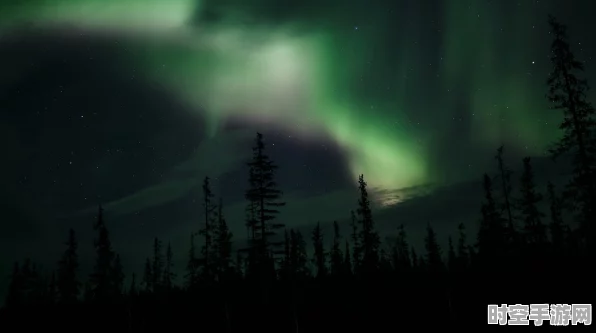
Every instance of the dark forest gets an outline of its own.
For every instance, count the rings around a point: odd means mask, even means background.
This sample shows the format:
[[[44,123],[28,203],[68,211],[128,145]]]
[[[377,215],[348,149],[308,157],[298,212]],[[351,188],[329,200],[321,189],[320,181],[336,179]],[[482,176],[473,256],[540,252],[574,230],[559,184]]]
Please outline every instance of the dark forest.
[[[484,187],[478,189],[478,196],[484,197],[482,207],[468,207],[478,213],[479,233],[469,233],[462,222],[455,238],[448,237],[448,248],[440,247],[442,235],[436,233],[428,221],[424,252],[416,251],[409,243],[406,228],[396,220],[393,241],[385,243],[375,228],[375,215],[368,196],[366,175],[360,175],[354,194],[354,206],[344,209],[352,221],[349,230],[332,221],[321,221],[308,235],[279,223],[279,206],[289,205],[276,181],[277,166],[265,149],[266,135],[257,133],[253,143],[252,157],[246,164],[246,188],[237,188],[245,195],[248,242],[236,241],[228,226],[220,196],[213,191],[208,176],[203,181],[200,208],[204,219],[197,221],[196,233],[188,235],[189,248],[183,276],[175,276],[182,269],[173,267],[171,245],[165,240],[155,237],[153,248],[147,250],[143,276],[130,275],[124,285],[126,271],[110,240],[110,221],[105,218],[100,204],[92,226],[96,234],[94,244],[79,244],[74,230],[65,236],[64,251],[53,273],[43,275],[32,260],[17,258],[10,279],[9,292],[0,316],[6,332],[34,329],[69,331],[111,331],[134,332],[189,330],[204,332],[258,332],[391,331],[404,327],[446,325],[468,326],[487,325],[487,304],[589,303],[593,300],[596,204],[596,126],[593,107],[586,97],[588,86],[582,75],[583,63],[574,57],[566,36],[566,28],[551,17],[549,21],[552,36],[551,53],[552,70],[544,88],[553,110],[561,115],[561,140],[553,144],[550,152],[556,164],[559,157],[569,157],[573,167],[566,186],[561,188],[535,183],[532,159],[528,157],[519,162],[523,167],[521,174],[513,174],[504,161],[507,147],[494,147],[494,170],[481,175]],[[94,246],[96,258],[91,276],[83,276],[79,271],[78,246]],[[325,232],[322,223],[333,224],[332,232]]]

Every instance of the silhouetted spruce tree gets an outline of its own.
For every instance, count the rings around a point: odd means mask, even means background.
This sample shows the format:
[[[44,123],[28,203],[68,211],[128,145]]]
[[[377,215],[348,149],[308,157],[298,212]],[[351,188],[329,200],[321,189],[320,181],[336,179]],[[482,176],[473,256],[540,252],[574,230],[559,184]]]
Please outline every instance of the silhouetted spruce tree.
[[[333,224],[334,231],[332,247],[330,253],[330,270],[332,275],[336,277],[341,276],[344,270],[343,265],[344,267],[343,260],[343,256],[342,252],[340,248],[340,243],[341,239],[339,227],[337,221],[334,221]]]
[[[467,243],[467,237],[464,224],[460,223],[458,226],[459,235],[457,251],[457,261],[456,270],[459,272],[465,271],[467,269],[471,259],[470,256],[469,246]]]
[[[123,272],[123,268],[119,254],[116,254],[112,267],[111,272],[111,282],[113,285],[113,290],[114,296],[118,297],[122,295],[124,286],[123,285],[124,279],[125,277]]]
[[[505,212],[506,223],[504,229],[505,236],[512,249],[516,244],[516,233],[513,212],[511,179],[512,171],[505,165],[504,158],[504,147],[502,146],[497,149],[497,152],[495,159],[497,160],[498,170],[501,188],[501,194],[503,201],[501,209]]]
[[[536,191],[534,179],[534,173],[532,169],[530,157],[526,157],[523,161],[523,171],[520,182],[520,192],[519,206],[524,223],[524,239],[528,249],[536,255],[535,251],[543,251],[547,240],[545,227],[542,221],[544,214],[538,210],[538,206],[542,199],[542,195]]]
[[[318,222],[312,233],[312,240],[313,244],[314,254],[313,262],[316,268],[316,277],[319,278],[325,277],[327,274],[327,270],[326,261],[327,253],[325,252],[323,234],[321,227],[319,222]]]
[[[77,273],[79,266],[77,251],[78,246],[77,244],[74,230],[70,228],[68,239],[66,243],[67,248],[58,264],[58,274],[56,284],[59,302],[64,303],[73,303],[77,301],[79,293],[80,284],[77,279]]]
[[[562,216],[562,200],[557,196],[555,192],[554,186],[550,181],[547,186],[547,190],[549,198],[550,210],[550,223],[549,227],[550,231],[552,247],[554,254],[559,255],[563,252],[565,245],[566,236],[565,227]]]
[[[164,262],[162,250],[162,242],[157,238],[154,238],[153,251],[153,259],[151,269],[152,275],[152,280],[151,284],[153,289],[153,291],[157,291],[161,290],[163,279],[164,266]]]
[[[203,191],[203,198],[204,226],[199,232],[204,238],[204,243],[202,249],[202,261],[203,265],[202,278],[209,281],[215,277],[215,256],[212,252],[214,247],[214,234],[217,227],[217,215],[216,217],[217,207],[213,201],[214,199],[214,195],[211,189],[209,176],[204,178],[202,189]]]
[[[565,26],[559,23],[554,17],[550,16],[549,23],[553,40],[551,46],[551,60],[553,67],[547,81],[549,88],[547,97],[552,103],[552,108],[563,112],[564,119],[559,127],[563,132],[563,136],[551,151],[555,158],[565,153],[573,154],[573,177],[567,188],[565,196],[578,212],[577,218],[585,240],[589,246],[594,246],[594,223],[596,204],[595,164],[596,156],[596,131],[595,110],[591,103],[586,100],[586,96],[588,89],[587,81],[576,76],[584,70],[584,64],[576,59],[570,48]]]
[[[442,272],[444,268],[443,262],[441,256],[441,249],[438,243],[436,238],[436,234],[433,229],[429,224],[427,227],[427,234],[425,238],[426,260],[425,260],[428,272]]]
[[[169,242],[167,248],[166,253],[166,257],[164,269],[163,280],[163,285],[166,290],[170,291],[173,287],[173,281],[175,278],[173,259],[173,255],[172,248],[170,243]]]
[[[448,255],[447,262],[448,268],[450,272],[454,272],[456,271],[457,263],[457,257],[453,244],[452,238],[450,236],[448,239]]]
[[[145,264],[143,278],[142,285],[143,283],[144,292],[149,293],[153,291],[153,283],[154,281],[152,269],[152,264],[151,260],[147,257]]]
[[[398,229],[398,233],[397,238],[394,245],[393,252],[393,261],[394,269],[399,272],[403,272],[409,270],[412,264],[411,261],[410,248],[407,240],[407,236],[404,225],[402,223]]]
[[[245,192],[245,196],[254,210],[254,221],[249,226],[253,229],[254,237],[255,259],[259,267],[260,275],[264,274],[268,276],[261,276],[261,281],[272,278],[273,259],[272,256],[273,251],[272,247],[280,246],[284,243],[274,241],[277,231],[284,228],[284,224],[275,222],[276,215],[280,214],[277,208],[286,205],[281,201],[282,193],[278,188],[278,185],[275,180],[275,174],[278,167],[265,152],[265,146],[262,133],[257,133],[253,149],[252,160],[248,163],[249,169],[249,189]]]
[[[217,269],[218,279],[221,281],[224,276],[229,275],[230,267],[232,259],[232,234],[229,229],[223,213],[223,201],[220,199],[217,212],[216,246],[216,251],[214,251],[217,255]]]
[[[359,177],[359,189],[360,195],[357,212],[358,216],[358,222],[360,226],[360,232],[359,236],[360,242],[360,247],[359,251],[362,255],[362,262],[359,271],[365,274],[371,273],[377,270],[379,263],[379,253],[380,239],[378,234],[375,229],[370,206],[370,202],[368,198],[367,185],[362,174]]]
[[[186,280],[185,284],[187,289],[192,289],[196,286],[198,273],[197,270],[197,261],[195,244],[194,239],[195,236],[193,232],[190,237],[190,247],[188,252],[188,256],[186,268],[186,274],[185,276]]]
[[[98,237],[95,242],[96,260],[94,270],[90,278],[91,286],[91,298],[96,301],[104,301],[114,297],[114,284],[112,278],[113,263],[115,256],[111,244],[108,231],[103,218],[103,209],[100,204],[98,211],[97,219],[95,225],[95,229],[98,233]]]

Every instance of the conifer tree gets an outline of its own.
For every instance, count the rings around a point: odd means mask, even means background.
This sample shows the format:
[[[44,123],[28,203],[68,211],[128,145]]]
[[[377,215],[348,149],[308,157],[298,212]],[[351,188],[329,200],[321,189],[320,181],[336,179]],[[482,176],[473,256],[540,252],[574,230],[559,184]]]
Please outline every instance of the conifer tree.
[[[379,262],[379,253],[380,239],[375,229],[370,206],[370,202],[368,197],[367,184],[364,180],[363,175],[359,175],[359,187],[360,197],[358,201],[358,207],[357,212],[360,229],[359,240],[360,238],[360,246],[359,251],[362,255],[361,272],[365,273],[365,274],[373,272],[378,268]]]
[[[334,232],[332,248],[330,252],[330,262],[331,274],[334,276],[340,276],[343,271],[343,256],[342,252],[340,248],[340,243],[341,239],[339,227],[337,221],[333,221]]]
[[[290,261],[291,273],[295,279],[300,279],[306,277],[308,274],[307,265],[308,259],[306,251],[306,243],[300,231],[294,230],[290,230]]]
[[[67,248],[58,264],[58,274],[56,284],[59,301],[62,303],[74,303],[78,299],[80,284],[77,279],[77,273],[79,266],[77,251],[78,246],[77,244],[74,230],[70,228],[68,239],[66,243]]]
[[[520,182],[520,195],[519,206],[524,222],[524,236],[526,244],[531,248],[541,249],[546,242],[546,231],[542,219],[545,215],[539,211],[538,206],[542,199],[541,194],[537,192],[534,180],[534,173],[531,165],[531,161],[529,157],[523,159],[523,171]]]
[[[151,275],[152,279],[151,284],[153,291],[157,291],[161,289],[163,280],[164,266],[164,262],[162,250],[162,242],[155,236],[153,247],[153,259],[151,269]]]
[[[316,269],[316,277],[321,278],[327,275],[326,258],[327,255],[324,248],[324,242],[322,230],[319,222],[318,222],[312,233],[312,239],[314,251],[314,257],[313,261],[315,265]]]
[[[128,295],[132,297],[137,296],[138,292],[137,290],[136,279],[136,275],[134,272],[132,275],[131,282],[128,293]]]
[[[278,208],[284,206],[286,203],[281,201],[282,191],[278,189],[278,185],[275,180],[277,166],[266,153],[262,133],[257,133],[251,161],[248,163],[249,169],[249,188],[245,194],[254,215],[249,225],[253,230],[255,242],[252,246],[256,248],[256,258],[259,262],[261,269],[266,269],[262,273],[269,270],[271,263],[273,250],[271,246],[281,245],[282,243],[274,241],[277,231],[285,227],[282,223],[275,222],[276,217],[279,213]]]
[[[563,132],[563,136],[551,151],[554,157],[567,153],[573,155],[573,177],[567,188],[565,196],[578,212],[577,218],[588,245],[593,246],[594,242],[594,221],[596,205],[595,163],[596,157],[596,123],[595,116],[596,112],[593,106],[587,99],[588,84],[586,80],[577,76],[584,71],[584,64],[576,59],[571,50],[567,34],[567,28],[557,21],[554,17],[550,16],[548,21],[550,26],[550,33],[553,39],[551,46],[551,61],[553,68],[549,75],[547,82],[549,89],[547,97],[552,104],[552,108],[563,112],[563,121],[559,127]]]

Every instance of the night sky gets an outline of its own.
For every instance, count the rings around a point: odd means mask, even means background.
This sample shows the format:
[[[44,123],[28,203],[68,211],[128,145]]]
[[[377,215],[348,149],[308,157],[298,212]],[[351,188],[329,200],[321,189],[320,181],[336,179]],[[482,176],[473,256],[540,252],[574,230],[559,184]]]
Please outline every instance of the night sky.
[[[460,222],[476,222],[482,190],[478,182],[484,172],[493,170],[495,148],[504,143],[508,159],[516,168],[522,156],[533,156],[546,165],[545,150],[560,134],[557,127],[563,115],[547,108],[545,81],[550,67],[547,16],[550,12],[569,25],[572,48],[578,58],[586,62],[588,78],[596,79],[596,46],[593,42],[595,1],[585,0],[393,0],[79,0],[11,0],[0,3],[0,206],[0,296],[13,260],[28,256],[51,267],[58,257],[70,226],[78,232],[82,257],[90,262],[93,217],[99,203],[103,203],[115,250],[122,254],[126,272],[140,271],[155,236],[171,243],[181,268],[191,232],[201,228],[200,183],[210,175],[236,239],[244,237],[244,191],[247,186],[247,161],[256,131],[264,133],[268,151],[280,167],[279,180],[288,204],[280,219],[290,227],[311,227],[315,222],[346,221],[357,203],[356,176],[363,173],[373,193],[377,223],[382,232],[394,230],[403,221],[415,239],[430,222],[445,236]],[[545,166],[538,165],[539,173],[559,174]]]

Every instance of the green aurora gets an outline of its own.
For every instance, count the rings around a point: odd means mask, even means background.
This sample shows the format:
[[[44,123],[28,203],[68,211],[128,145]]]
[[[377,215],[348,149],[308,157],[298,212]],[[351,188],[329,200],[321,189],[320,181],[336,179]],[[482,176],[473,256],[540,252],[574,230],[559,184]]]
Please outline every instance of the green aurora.
[[[538,10],[529,2],[502,4],[485,1],[447,0],[438,5],[430,1],[407,1],[391,10],[379,6],[380,1],[329,1],[319,4],[309,0],[300,10],[281,12],[267,0],[250,1],[250,6],[241,1],[145,0],[32,0],[3,2],[0,8],[1,27],[5,32],[26,23],[41,27],[72,25],[90,32],[115,32],[129,37],[123,46],[130,50],[123,60],[142,71],[146,78],[177,94],[195,107],[197,114],[207,113],[210,136],[216,136],[225,120],[236,117],[266,120],[307,137],[329,136],[346,150],[352,175],[365,174],[372,187],[394,189],[470,177],[465,170],[445,170],[437,161],[444,142],[454,135],[453,124],[461,120],[463,112],[470,123],[463,135],[461,151],[469,151],[468,144],[487,150],[504,143],[534,154],[541,154],[558,133],[555,126],[561,116],[548,110],[544,97],[544,75],[548,70],[548,40],[545,8]]]

